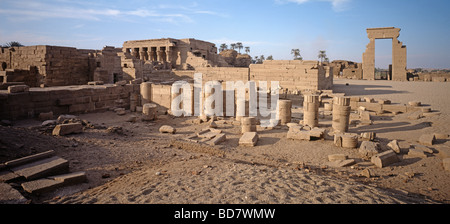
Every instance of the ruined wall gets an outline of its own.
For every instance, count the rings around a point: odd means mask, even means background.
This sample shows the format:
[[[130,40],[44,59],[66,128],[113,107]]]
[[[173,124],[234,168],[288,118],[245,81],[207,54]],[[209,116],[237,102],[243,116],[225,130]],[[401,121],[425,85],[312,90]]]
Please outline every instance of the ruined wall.
[[[250,80],[259,81],[279,81],[282,88],[292,90],[318,90],[331,88],[333,77],[328,75],[327,77],[325,68],[316,61],[285,60],[269,60],[271,61],[266,61],[262,64],[254,64],[250,65]],[[329,74],[333,72],[330,71]]]
[[[122,107],[129,108],[130,96],[131,93],[139,93],[139,85],[132,84],[128,84],[124,86],[108,84],[109,85],[91,86],[87,85],[77,86],[52,87],[46,88],[30,88],[29,91],[17,93],[7,93],[7,91],[0,91],[0,118],[14,120],[24,118],[30,118],[37,117],[40,113],[44,113],[52,111],[55,115],[64,114],[71,114],[95,112],[102,112],[114,107]]]

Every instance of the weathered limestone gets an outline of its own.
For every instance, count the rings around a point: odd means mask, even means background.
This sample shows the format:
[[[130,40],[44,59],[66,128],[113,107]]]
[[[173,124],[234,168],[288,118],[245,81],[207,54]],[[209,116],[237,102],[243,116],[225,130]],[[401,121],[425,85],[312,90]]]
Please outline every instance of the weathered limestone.
[[[393,140],[387,144],[387,147],[392,150],[396,153],[398,154],[402,151],[401,150],[398,144],[397,140]]]
[[[434,143],[436,139],[434,134],[423,134],[419,139],[419,143],[420,143],[424,145],[432,146]]]
[[[168,125],[164,125],[160,127],[159,132],[162,133],[166,133],[175,134],[176,130],[176,129],[171,126]]]
[[[361,133],[361,136],[362,140],[367,141],[373,141],[376,137],[376,133],[374,132],[363,132],[365,133]]]
[[[362,60],[363,74],[363,79],[373,80],[375,77],[375,39],[392,39],[392,76],[389,80],[405,81],[407,80],[406,69],[407,61],[406,46],[404,46],[402,42],[398,41],[400,29],[393,27],[386,27],[384,28],[371,28],[367,29],[368,38],[370,39],[370,43],[367,45],[366,50],[363,54]]]
[[[339,160],[347,160],[348,158],[348,156],[343,154],[331,154],[333,155],[328,155],[328,160],[331,162]]]
[[[8,167],[13,167],[21,165],[35,161],[53,156],[56,153],[52,150],[50,150],[45,152],[44,152],[28,156],[13,160],[5,162],[4,164]]]
[[[143,105],[143,109],[142,111],[143,115],[142,120],[145,121],[152,121],[156,119],[157,117],[157,105],[152,103],[147,103]]]
[[[143,105],[147,104],[152,102],[152,83],[150,82],[144,82],[140,84],[141,103]]]
[[[239,145],[244,146],[252,147],[255,146],[258,140],[258,134],[255,132],[245,132],[239,140]]]
[[[288,131],[287,136],[288,139],[299,140],[305,140],[310,141],[311,139],[310,131],[303,130],[297,131],[290,131],[292,130]]]
[[[241,133],[252,132],[256,132],[256,118],[254,117],[242,117],[241,120]]]
[[[317,127],[319,123],[318,117],[319,113],[319,105],[320,107],[319,95],[305,95],[304,97],[303,110],[304,111],[303,118],[303,125],[307,125],[313,128],[313,127]],[[282,123],[283,125],[283,121],[282,119]]]
[[[380,146],[379,143],[368,141],[363,141],[361,144],[359,149],[358,152],[362,158],[367,159],[369,159],[373,156],[378,154],[380,150]]]
[[[395,152],[391,150],[389,150],[378,154],[371,157],[371,162],[377,166],[377,167],[382,168],[394,163],[399,162],[399,160]]]
[[[292,101],[290,100],[289,100],[282,99],[278,100],[278,111],[277,109],[278,116],[279,120],[280,118],[280,122],[283,126],[284,125],[288,123],[291,122],[291,118],[292,114],[291,110],[292,106]]]
[[[347,132],[349,127],[350,113],[351,108],[350,105],[350,98],[346,97],[334,97],[333,102],[333,114],[332,127],[335,132],[339,132],[343,133]]]
[[[80,123],[70,123],[66,124],[60,124],[56,126],[53,130],[52,135],[61,136],[67,135],[70,134],[82,133],[83,131],[83,125]]]
[[[423,150],[422,150],[418,148],[410,148],[408,152],[408,156],[415,157],[423,158],[427,158],[428,157]]]
[[[214,145],[213,146],[218,144],[226,140],[226,135],[224,134],[216,134],[215,137],[208,141],[209,146],[210,145]]]

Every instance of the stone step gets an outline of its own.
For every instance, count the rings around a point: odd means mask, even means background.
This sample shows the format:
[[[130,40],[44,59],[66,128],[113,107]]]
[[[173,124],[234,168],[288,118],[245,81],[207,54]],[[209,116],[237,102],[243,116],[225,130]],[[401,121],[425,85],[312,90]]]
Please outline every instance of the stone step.
[[[55,190],[60,187],[82,183],[86,181],[86,176],[85,172],[77,172],[73,173],[69,173],[56,176],[52,176],[47,178],[40,179],[22,183],[22,187],[26,192],[34,194],[40,194],[48,192]]]
[[[49,151],[44,152],[28,156],[13,160],[5,162],[5,165],[10,168],[13,167],[19,166],[24,164],[32,162],[46,158],[50,157],[54,155],[54,151],[53,150],[49,150]]]
[[[0,204],[23,204],[27,202],[27,199],[20,194],[20,192],[13,188],[8,184],[4,183],[0,183]]]
[[[12,168],[11,170],[18,175],[24,177],[28,180],[33,180],[37,179],[51,175],[55,175],[65,173],[69,171],[69,163],[68,161],[57,156],[53,156],[53,157],[37,161],[31,163],[16,167]]]

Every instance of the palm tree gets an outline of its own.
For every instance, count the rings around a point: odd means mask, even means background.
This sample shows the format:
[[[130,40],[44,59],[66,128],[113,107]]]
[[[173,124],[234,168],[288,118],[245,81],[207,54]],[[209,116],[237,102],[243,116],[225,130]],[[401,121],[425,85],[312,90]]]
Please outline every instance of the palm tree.
[[[15,41],[10,41],[12,42],[9,42],[2,46],[7,48],[12,47],[18,47],[25,46],[23,45],[19,42]]]
[[[326,53],[326,51],[324,50],[323,50],[319,51],[318,59],[319,58],[322,64],[323,60],[327,58]]]
[[[227,44],[224,43],[220,45],[219,51],[223,51],[228,49],[228,48]]]
[[[254,62],[252,63],[257,64],[259,60],[259,56],[255,56]]]
[[[272,55],[271,55],[267,57],[266,60],[274,60]]]
[[[248,47],[245,47],[245,51],[248,55],[250,52],[250,47],[246,46]]]
[[[236,49],[236,45],[237,44],[233,43],[231,44],[230,45],[232,50],[235,50]]]
[[[243,48],[243,44],[241,42],[237,42],[236,45],[237,50],[238,48],[238,50],[240,54],[240,50]]]
[[[294,60],[303,60],[302,56],[301,58],[300,50],[298,49],[293,49],[291,50],[291,54],[293,54],[294,58]]]

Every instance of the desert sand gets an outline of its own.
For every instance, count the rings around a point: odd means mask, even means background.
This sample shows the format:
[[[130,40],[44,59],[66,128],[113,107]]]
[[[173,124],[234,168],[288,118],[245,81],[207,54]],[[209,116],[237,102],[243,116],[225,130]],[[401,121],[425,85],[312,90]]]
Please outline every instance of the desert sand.
[[[383,168],[377,168],[371,163],[360,158],[357,149],[346,149],[334,146],[332,140],[303,141],[286,139],[287,127],[282,126],[272,129],[258,127],[259,141],[255,147],[239,147],[240,126],[232,124],[231,118],[218,121],[218,127],[227,137],[226,141],[216,146],[201,145],[197,143],[187,142],[182,139],[207,127],[207,123],[193,124],[194,118],[177,118],[161,114],[155,122],[125,122],[129,116],[139,114],[130,112],[121,117],[111,111],[93,114],[80,114],[80,118],[88,121],[96,128],[86,128],[84,133],[61,137],[53,137],[37,120],[26,120],[16,121],[13,127],[0,127],[2,153],[0,158],[2,162],[21,156],[53,149],[57,155],[69,160],[71,171],[86,171],[88,183],[62,188],[54,192],[38,196],[28,195],[32,203],[161,203],[226,204],[243,203],[247,204],[262,203],[272,204],[331,203],[448,203],[450,199],[450,172],[444,170],[441,159],[436,152],[425,158],[410,157],[407,153],[410,144],[417,144],[418,137],[425,133],[450,133],[450,83],[375,81],[335,79],[334,92],[344,93],[348,96],[372,97],[376,99],[389,99],[393,103],[406,104],[410,101],[420,101],[439,113],[416,120],[408,120],[408,114],[385,114],[373,116],[374,125],[350,126],[349,132],[356,133],[371,131],[376,132],[378,142],[384,147],[390,140],[397,139],[402,150],[399,162]],[[358,162],[353,166],[336,168],[329,165],[328,155],[337,153],[344,154]],[[163,134],[158,132],[159,127],[167,124],[177,128],[176,134]],[[331,128],[331,116],[321,116],[319,122],[322,128]],[[438,152],[437,147],[450,147],[448,139],[439,140],[431,148]],[[108,133],[106,127],[118,126],[122,128],[123,133]],[[369,167],[374,172],[371,177],[360,176],[361,171]],[[301,108],[294,105],[293,115],[301,113]],[[293,122],[301,121],[294,116]],[[351,119],[356,119],[356,114],[352,114]],[[17,142],[18,137],[24,141]]]

